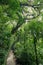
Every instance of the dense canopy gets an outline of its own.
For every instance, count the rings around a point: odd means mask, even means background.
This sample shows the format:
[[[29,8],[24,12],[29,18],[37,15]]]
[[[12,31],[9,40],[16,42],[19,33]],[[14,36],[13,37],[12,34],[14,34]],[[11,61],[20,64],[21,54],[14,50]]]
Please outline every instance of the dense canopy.
[[[43,65],[43,0],[0,0],[0,65],[6,65],[7,58],[9,54],[10,50],[13,50],[13,52],[15,56],[19,61],[22,65]]]

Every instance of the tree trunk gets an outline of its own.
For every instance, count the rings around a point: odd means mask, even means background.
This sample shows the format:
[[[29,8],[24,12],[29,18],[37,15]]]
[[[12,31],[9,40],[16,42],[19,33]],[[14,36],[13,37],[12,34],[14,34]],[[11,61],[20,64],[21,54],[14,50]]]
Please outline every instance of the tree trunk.
[[[35,53],[36,61],[36,65],[39,65],[38,60],[37,51],[36,44],[37,40],[35,36],[34,37],[34,45]]]

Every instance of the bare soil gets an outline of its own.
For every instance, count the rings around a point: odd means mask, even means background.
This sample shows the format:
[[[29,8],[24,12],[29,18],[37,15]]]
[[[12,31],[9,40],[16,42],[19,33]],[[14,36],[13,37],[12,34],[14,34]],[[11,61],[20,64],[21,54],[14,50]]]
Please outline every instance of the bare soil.
[[[12,51],[12,49],[9,53],[9,55],[7,59],[7,65],[16,65],[16,60]]]

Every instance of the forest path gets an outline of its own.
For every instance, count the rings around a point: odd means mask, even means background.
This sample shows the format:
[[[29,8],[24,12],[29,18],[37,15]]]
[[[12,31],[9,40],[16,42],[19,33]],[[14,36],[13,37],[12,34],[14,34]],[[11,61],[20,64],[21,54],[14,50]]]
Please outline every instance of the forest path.
[[[12,51],[12,49],[9,53],[9,55],[7,59],[7,65],[16,65],[16,60]]]

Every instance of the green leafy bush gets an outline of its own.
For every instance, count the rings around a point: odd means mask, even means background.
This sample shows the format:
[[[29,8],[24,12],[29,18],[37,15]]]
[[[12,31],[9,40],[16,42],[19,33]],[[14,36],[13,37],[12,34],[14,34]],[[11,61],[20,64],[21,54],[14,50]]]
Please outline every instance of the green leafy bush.
[[[26,31],[24,31],[23,29],[20,29],[20,31],[17,32],[17,37],[18,37],[18,40],[19,42],[18,42],[14,44],[14,54],[17,60],[16,59],[17,63],[23,64],[22,65],[28,65],[28,64],[31,65],[32,64],[32,65],[35,65],[35,52],[34,52],[33,37],[27,33],[26,33]],[[19,32],[19,33],[18,33]],[[26,34],[25,34],[26,33]]]
[[[41,59],[43,55],[42,55],[43,52],[40,51],[42,46],[41,44],[42,44],[42,39],[40,43],[40,38],[43,39],[42,35],[43,37],[42,30],[43,30],[43,22],[41,23],[40,22],[36,22],[36,21],[35,22],[33,21],[33,22],[27,23],[27,25],[24,25],[24,27],[20,28],[20,30],[17,32],[17,38],[18,38],[18,40],[17,43],[14,44],[14,54],[17,59],[17,62],[23,65],[28,65],[29,64],[29,65],[36,65],[37,64],[36,59],[38,61],[39,64],[41,63],[42,64],[43,61],[42,61],[42,59]],[[34,34],[36,38],[35,38],[35,40],[34,40]],[[36,53],[38,54],[36,55]],[[40,32],[41,32],[41,35]],[[19,33],[18,33],[19,32]],[[39,46],[40,45],[40,46]],[[37,56],[37,57],[36,57]],[[42,62],[41,61],[42,61]]]

